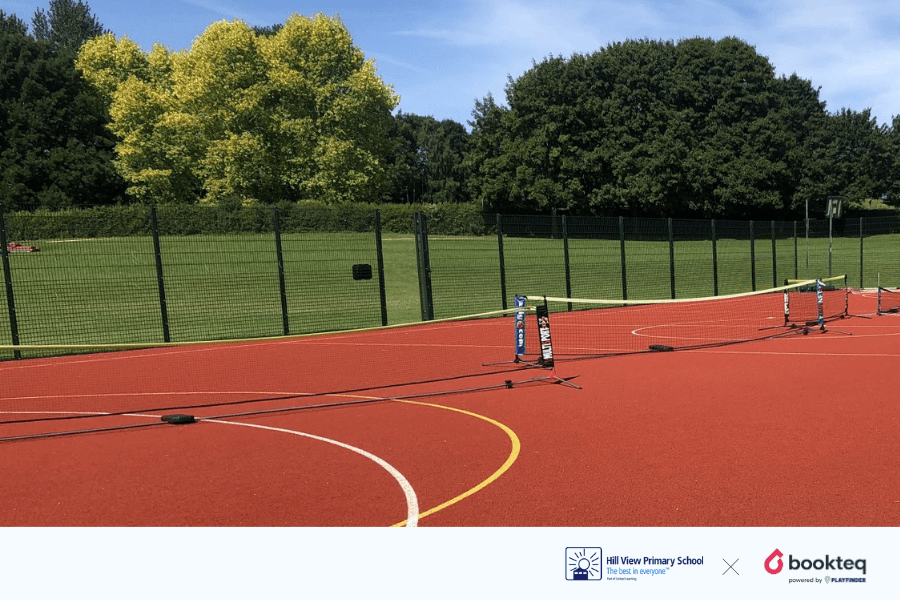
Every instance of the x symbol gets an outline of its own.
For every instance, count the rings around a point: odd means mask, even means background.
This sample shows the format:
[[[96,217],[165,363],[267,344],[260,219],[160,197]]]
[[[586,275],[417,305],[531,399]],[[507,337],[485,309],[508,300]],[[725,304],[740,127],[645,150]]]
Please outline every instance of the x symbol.
[[[728,565],[728,569],[724,572],[723,571],[723,575],[727,573],[730,569],[731,570],[735,572],[735,574],[739,575],[739,574],[734,568],[734,564],[736,564],[739,560],[740,559],[736,559],[733,563],[729,564],[723,557],[723,561]]]

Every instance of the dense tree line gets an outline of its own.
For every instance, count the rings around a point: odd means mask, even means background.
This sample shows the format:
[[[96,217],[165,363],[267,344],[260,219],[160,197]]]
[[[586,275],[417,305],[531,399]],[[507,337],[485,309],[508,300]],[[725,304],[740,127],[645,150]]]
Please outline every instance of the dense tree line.
[[[491,96],[476,104],[468,164],[473,171],[469,181],[473,195],[497,211],[545,212],[553,209],[576,214],[618,214],[751,218],[771,218],[801,214],[807,202],[818,211],[828,195],[843,195],[854,201],[891,193],[892,154],[888,146],[894,132],[876,125],[869,111],[828,114],[811,83],[795,75],[776,77],[772,65],[749,45],[732,37],[720,40],[690,39],[676,43],[643,40],[618,43],[592,54],[548,58],[508,84],[506,92],[508,106],[498,106]]]
[[[432,117],[400,113],[396,116],[393,137],[395,142],[393,171],[394,181],[392,196],[395,201],[410,203],[428,202],[432,203],[467,202],[470,198],[467,186],[467,171],[463,165],[468,149],[469,134],[461,124],[451,120],[438,121]]]
[[[628,40],[588,54],[546,58],[506,86],[503,104],[489,96],[475,102],[469,132],[461,123],[394,111],[399,98],[378,76],[338,18],[292,16],[284,24],[252,28],[238,21],[213,23],[187,51],[173,52],[158,45],[146,53],[126,37],[107,32],[84,1],[51,0],[48,11],[37,10],[29,26],[18,17],[0,12],[0,200],[7,209],[138,202],[212,203],[323,200],[327,202],[478,203],[490,212],[737,218],[777,218],[819,214],[827,197],[900,199],[900,116],[890,125],[876,123],[869,110],[828,112],[811,82],[796,75],[776,76],[773,66],[748,43],[734,38],[670,41]]]
[[[107,106],[93,88],[84,81],[74,68],[76,51],[84,39],[103,28],[87,10],[71,10],[75,3],[58,1],[51,6],[49,14],[37,11],[34,21],[36,37],[27,35],[27,25],[15,16],[0,12],[0,202],[10,208],[61,208],[75,205],[114,203],[123,199],[125,186],[112,164],[116,139],[107,128]]]

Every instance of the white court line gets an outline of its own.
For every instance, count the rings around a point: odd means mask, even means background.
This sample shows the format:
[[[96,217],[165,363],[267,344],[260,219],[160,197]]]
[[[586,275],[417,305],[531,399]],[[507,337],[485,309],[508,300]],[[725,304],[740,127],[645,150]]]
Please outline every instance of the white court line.
[[[837,357],[849,357],[870,358],[874,357],[887,358],[895,358],[900,357],[900,353],[846,353],[824,352],[803,352],[781,351],[748,351],[726,350],[704,349],[699,349],[695,350],[686,350],[686,352],[693,353],[724,354],[763,355],[798,356]]]
[[[352,451],[373,461],[390,473],[399,484],[406,498],[407,512],[406,527],[417,527],[419,511],[417,497],[410,483],[397,469],[379,457],[359,448],[335,440],[298,431],[249,423],[244,423],[212,419],[201,419],[199,421],[228,425],[248,427],[296,435],[328,443]]]
[[[275,391],[181,391],[146,392],[121,391],[123,392],[93,393],[71,393],[49,394],[34,396],[23,396],[5,397],[1,399],[6,401],[19,400],[38,400],[64,398],[116,398],[124,396],[133,397],[203,396],[226,395],[251,396],[254,402],[265,402],[283,400],[279,396],[305,397],[318,395],[313,393],[288,391],[279,392]],[[274,396],[268,399],[259,399],[258,396]],[[105,416],[109,416],[109,412],[96,413]],[[83,414],[79,411],[72,414]]]
[[[417,527],[419,516],[419,509],[417,497],[411,484],[398,470],[386,461],[377,456],[357,447],[336,440],[298,431],[248,423],[244,423],[212,419],[205,419],[201,417],[197,421],[201,423],[206,422],[227,425],[240,426],[291,434],[331,444],[358,454],[376,463],[388,472],[399,484],[404,494],[407,506],[406,527]],[[94,416],[108,416],[109,413],[85,413],[37,411],[2,411],[0,414],[82,414]],[[159,415],[139,414],[127,414],[122,416],[149,418],[159,419]]]

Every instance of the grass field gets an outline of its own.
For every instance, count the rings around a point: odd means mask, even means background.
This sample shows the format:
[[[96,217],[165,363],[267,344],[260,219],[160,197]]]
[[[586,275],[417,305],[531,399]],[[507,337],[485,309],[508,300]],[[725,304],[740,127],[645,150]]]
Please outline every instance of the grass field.
[[[28,240],[41,248],[39,253],[9,253],[20,344],[159,342],[163,340],[162,314],[152,238],[148,237],[73,240]],[[162,237],[160,246],[171,341],[271,336],[285,333],[275,246],[272,235],[242,235]],[[289,333],[299,333],[379,326],[381,315],[374,233],[318,233],[282,235],[284,275]],[[569,240],[569,287],[567,291],[562,239],[504,238],[507,305],[516,294],[606,298],[623,298],[620,246],[618,241],[583,239]],[[503,305],[497,237],[433,237],[429,239],[435,318],[499,310]],[[788,278],[828,276],[828,238],[815,238],[808,241],[809,265],[807,269],[807,241],[788,239],[776,241],[776,271],[773,267],[771,240],[756,240],[754,263],[750,260],[750,242],[724,239],[717,241],[719,295],[769,288]],[[388,323],[395,324],[421,320],[415,240],[412,235],[385,235],[383,245]],[[671,294],[669,246],[666,242],[627,241],[625,246],[628,299],[668,298]],[[714,295],[712,245],[710,241],[677,241],[674,250],[675,294],[680,298]],[[900,285],[900,234],[864,238],[863,285],[873,287],[879,274],[883,285]],[[851,286],[860,286],[860,239],[834,238],[831,273],[848,275]],[[12,343],[5,297],[0,306],[0,344]],[[375,275],[371,280],[353,280],[351,273],[354,264],[371,264]]]

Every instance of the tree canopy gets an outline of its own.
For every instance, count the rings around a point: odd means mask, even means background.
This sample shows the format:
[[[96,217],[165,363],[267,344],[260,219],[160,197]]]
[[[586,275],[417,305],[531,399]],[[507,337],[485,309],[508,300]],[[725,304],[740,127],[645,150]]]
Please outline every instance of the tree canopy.
[[[27,35],[28,29],[26,24],[14,14],[7,14],[0,8],[0,35],[9,33],[21,35]]]
[[[111,101],[111,128],[118,138],[116,167],[129,184],[128,194],[147,202],[187,202],[198,197],[207,202],[321,199],[331,202],[381,200],[390,188],[390,140],[391,112],[399,99],[377,75],[373,61],[367,61],[340,20],[320,15],[310,18],[293,15],[283,25],[258,33],[241,21],[213,23],[187,51],[173,53],[158,45],[145,55],[130,39],[106,35],[86,43],[76,62],[87,78]]]
[[[106,127],[105,103],[83,80],[73,66],[74,54],[69,51],[56,51],[46,42],[36,40],[20,32],[0,33],[0,199],[8,209],[61,208],[76,205],[111,203],[121,198],[125,187],[112,166],[113,137]]]
[[[733,37],[720,40],[696,38],[674,42],[635,40],[613,44],[593,54],[547,58],[506,86],[508,107],[498,106],[490,97],[475,105],[469,165],[475,170],[470,180],[472,195],[494,210],[537,212],[565,210],[575,213],[753,218],[764,215],[773,218],[794,213],[809,195],[822,202],[828,194],[879,194],[889,187],[879,161],[873,158],[877,143],[868,115],[840,115],[831,120],[811,83],[796,76],[776,78],[773,66],[750,45]],[[859,140],[840,158],[834,140],[848,141],[851,129]],[[837,159],[847,166],[843,179],[829,165]]]
[[[772,219],[800,217],[806,205],[819,214],[828,196],[841,195],[852,201],[875,197],[900,202],[900,119],[878,125],[869,110],[828,112],[817,88],[798,75],[776,76],[774,67],[749,44],[739,39],[626,40],[590,53],[548,57],[506,84],[504,104],[489,95],[475,102],[469,133],[459,122],[397,112],[398,96],[380,77],[337,17],[292,15],[285,23],[252,27],[240,21],[212,23],[186,51],[174,52],[158,44],[147,53],[128,38],[108,33],[83,0],[50,0],[48,10],[36,10],[30,25],[0,9],[0,199],[8,207],[45,208],[127,201],[153,203],[235,203],[316,200],[331,202],[476,202],[490,212]]]
[[[467,172],[463,165],[464,158],[468,150],[468,134],[461,124],[451,120],[439,121],[432,117],[401,113],[396,116],[395,139],[395,173],[396,181],[393,200],[408,202],[452,203],[467,202],[469,198],[466,186]]]
[[[38,8],[32,18],[33,35],[36,39],[47,41],[55,48],[64,48],[76,52],[87,41],[106,32],[96,16],[91,13],[89,4],[80,0],[50,0],[48,11]]]

